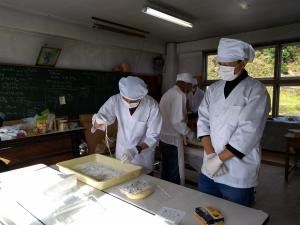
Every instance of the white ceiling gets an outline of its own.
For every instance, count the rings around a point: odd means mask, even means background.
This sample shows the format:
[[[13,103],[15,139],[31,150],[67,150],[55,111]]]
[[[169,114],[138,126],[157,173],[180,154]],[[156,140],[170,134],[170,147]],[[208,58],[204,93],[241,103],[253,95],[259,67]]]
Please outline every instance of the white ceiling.
[[[47,0],[0,0],[0,5],[13,8],[25,12],[52,16],[67,21],[81,24],[92,27],[92,22],[91,17],[93,16],[134,27],[149,31],[151,36],[161,39],[168,42],[182,42],[196,40],[211,37],[220,36],[284,25],[300,22],[300,0],[247,0],[250,9],[242,10],[239,6],[240,0],[156,0],[156,2],[162,4],[179,11],[192,18],[195,25],[193,29],[185,28],[144,14],[140,11],[145,4],[147,0]]]

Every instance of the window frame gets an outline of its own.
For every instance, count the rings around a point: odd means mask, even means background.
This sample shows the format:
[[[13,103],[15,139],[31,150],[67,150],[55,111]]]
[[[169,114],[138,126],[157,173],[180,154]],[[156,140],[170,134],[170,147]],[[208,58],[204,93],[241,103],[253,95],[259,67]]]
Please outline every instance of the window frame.
[[[285,77],[281,77],[281,56],[282,48],[286,46],[296,44],[300,45],[300,39],[289,39],[287,40],[264,42],[258,43],[252,46],[255,50],[263,48],[274,47],[275,49],[274,75],[273,77],[268,78],[258,79],[266,86],[273,86],[273,90],[272,113],[272,117],[276,117],[279,116],[280,90],[280,86],[300,86],[300,77],[291,77],[289,78]],[[217,49],[212,50],[208,50],[202,51],[203,57],[203,68],[204,80],[203,82],[204,86],[208,86],[219,80],[207,80],[208,63],[208,59],[207,61],[209,55],[217,54]]]

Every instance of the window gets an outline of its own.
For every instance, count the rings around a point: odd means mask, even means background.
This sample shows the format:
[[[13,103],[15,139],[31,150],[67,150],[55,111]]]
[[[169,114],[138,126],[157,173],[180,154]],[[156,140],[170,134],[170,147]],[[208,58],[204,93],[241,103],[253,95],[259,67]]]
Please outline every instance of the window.
[[[209,54],[211,55],[207,55],[207,80],[218,80],[219,78],[217,74],[217,70],[218,68],[216,64],[215,59],[216,54]]]
[[[253,63],[248,63],[245,68],[252,77],[259,79],[264,83],[270,96],[272,110],[270,115],[277,116],[300,116],[300,42],[294,43],[277,43],[267,46],[262,46],[255,48],[255,58]],[[219,79],[217,72],[217,67],[214,61],[216,54],[216,52],[205,54],[206,66],[206,84],[208,85]]]
[[[300,78],[300,44],[298,43],[299,44],[287,45],[283,46],[282,50],[281,51],[281,77],[284,78],[291,78],[296,77]]]
[[[270,109],[269,115],[272,115],[273,107],[273,86],[266,86],[266,88],[270,97],[271,107],[271,111]]]
[[[278,115],[287,116],[300,116],[300,57],[300,43],[292,43],[290,44],[286,44],[281,46],[281,50],[280,52],[281,56],[280,69],[280,74],[278,82],[279,90],[279,98]]]
[[[275,60],[275,48],[273,47],[269,47],[267,48],[263,48],[256,50],[255,51],[255,57],[253,62],[252,63],[248,63],[245,68],[252,77],[260,79],[271,78],[275,77],[274,76]]]
[[[300,86],[284,86],[280,87],[279,107],[279,115],[284,116],[299,116],[300,114]]]

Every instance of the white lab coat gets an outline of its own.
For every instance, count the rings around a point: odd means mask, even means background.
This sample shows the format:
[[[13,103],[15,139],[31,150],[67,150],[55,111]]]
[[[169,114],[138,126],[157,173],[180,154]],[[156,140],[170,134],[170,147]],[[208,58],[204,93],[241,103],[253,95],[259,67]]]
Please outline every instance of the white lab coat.
[[[163,126],[162,124],[161,134],[160,138],[162,142],[172,145],[176,146],[178,150],[178,163],[180,176],[181,184],[184,184],[185,179],[184,168],[184,157],[183,138],[191,130],[187,126],[186,94],[181,91],[179,87],[176,85],[168,90],[162,97],[159,105],[163,120]]]
[[[118,122],[118,127],[116,149],[116,158],[120,159],[126,150],[136,147],[137,144],[146,143],[150,148],[144,149],[139,155],[138,153],[130,163],[134,164],[143,166],[143,172],[147,174],[153,170],[153,165],[155,153],[155,147],[157,146],[162,123],[162,119],[157,102],[151,97],[147,95],[142,99],[135,112],[131,115],[127,106],[123,103],[120,93],[109,98],[101,108],[98,113],[104,116],[110,125],[115,121],[116,117]]]
[[[208,135],[210,136],[215,152],[220,153],[225,150],[225,145],[229,144],[236,149],[245,155],[242,159],[234,157],[224,162],[229,172],[221,176],[211,178],[216,182],[238,188],[248,188],[257,186],[257,181],[261,158],[260,142],[270,108],[270,99],[267,91],[262,83],[248,76],[238,84],[232,91],[229,96],[225,100],[224,91],[225,81],[221,80],[211,85],[206,92],[203,100],[199,108],[199,116],[197,124],[197,137]],[[202,174],[208,175],[202,166]],[[206,160],[206,154],[204,154],[204,163]]]
[[[188,93],[187,97],[188,105],[191,111],[195,113],[198,112],[199,107],[201,102],[204,97],[204,91],[197,87],[196,91],[195,92],[195,93],[192,92]]]

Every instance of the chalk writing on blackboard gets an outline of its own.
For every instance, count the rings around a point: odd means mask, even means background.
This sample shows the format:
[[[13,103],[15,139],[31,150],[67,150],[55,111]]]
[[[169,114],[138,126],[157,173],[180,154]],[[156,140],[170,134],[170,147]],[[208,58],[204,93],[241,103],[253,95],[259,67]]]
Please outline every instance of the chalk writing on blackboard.
[[[92,71],[44,68],[23,66],[7,65],[0,65],[0,111],[5,112],[7,120],[14,119],[18,119],[33,116],[47,107],[57,115],[66,115],[72,117],[77,117],[81,113],[93,113],[98,110],[101,105],[112,95],[118,93],[118,81],[124,75],[119,73],[111,72]],[[59,96],[65,96],[66,102],[63,106],[59,104]]]

